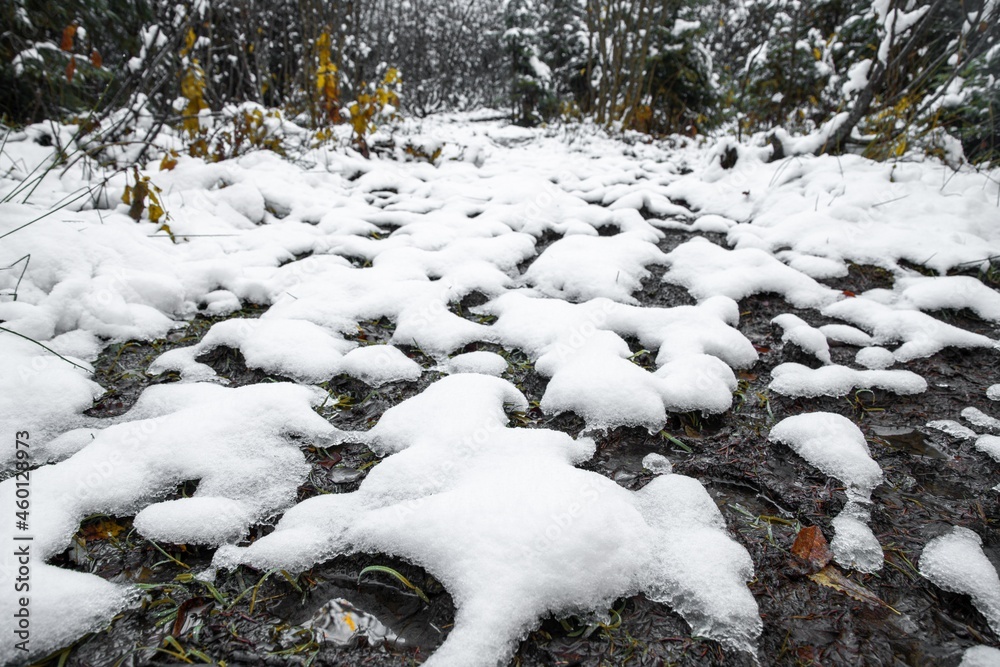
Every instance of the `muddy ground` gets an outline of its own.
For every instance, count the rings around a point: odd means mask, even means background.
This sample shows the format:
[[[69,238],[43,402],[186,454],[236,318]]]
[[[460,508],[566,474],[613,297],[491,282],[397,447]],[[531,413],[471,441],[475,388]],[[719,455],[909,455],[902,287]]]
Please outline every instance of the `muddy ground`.
[[[957,665],[965,647],[1000,641],[967,597],[946,593],[921,577],[916,570],[922,546],[954,524],[969,527],[983,538],[986,555],[1000,567],[999,493],[1000,466],[972,447],[924,426],[930,419],[958,419],[961,409],[972,405],[994,414],[984,390],[998,381],[998,352],[951,350],[903,365],[928,379],[929,391],[911,398],[864,390],[843,398],[790,399],[768,392],[769,370],[787,360],[818,366],[816,360],[783,343],[770,318],[792,311],[816,326],[827,322],[813,311],[798,311],[776,295],[764,294],[742,300],[740,329],[756,346],[762,357],[755,367],[742,372],[733,410],[723,415],[675,414],[661,434],[623,428],[597,435],[598,453],[586,466],[633,490],[650,480],[640,461],[650,451],[667,455],[677,472],[699,478],[719,504],[732,535],[751,552],[757,576],[750,584],[765,623],[758,654],[763,665]],[[455,611],[449,593],[418,567],[379,554],[335,559],[298,575],[242,569],[220,574],[213,587],[191,577],[211,561],[211,548],[152,544],[132,530],[130,517],[94,516],[84,521],[72,547],[55,561],[59,566],[93,572],[112,580],[138,583],[143,591],[138,603],[115,618],[106,630],[85,637],[43,662],[53,665],[169,665],[211,662],[229,665],[418,665],[447,635]],[[832,538],[831,521],[845,503],[844,489],[784,447],[766,442],[771,425],[787,416],[818,409],[843,414],[858,423],[887,479],[873,494],[872,526],[885,551],[886,565],[879,574],[842,573],[870,596],[863,601],[809,579],[810,566],[789,553],[799,528],[815,525]],[[710,640],[691,637],[687,624],[667,608],[638,596],[618,601],[605,619],[548,619],[522,642],[515,659],[516,665],[752,665],[753,661]],[[161,342],[111,345],[97,362],[97,379],[108,391],[87,414],[96,417],[120,416],[151,383],[176,381],[176,376],[150,377],[145,371],[151,361],[168,348],[196,343],[216,319],[199,317]],[[431,369],[418,381],[374,388],[342,375],[324,384],[331,397],[319,412],[341,429],[369,429],[386,409],[417,393],[441,376]],[[304,448],[313,470],[299,497],[354,491],[378,459],[364,447],[349,443],[327,449]],[[340,646],[307,625],[321,617],[331,599],[346,600],[362,619],[374,615],[399,639],[381,642],[382,630]],[[501,352],[511,362],[506,376],[536,403],[546,386],[523,353],[478,343],[463,350],[486,349]],[[282,379],[247,368],[238,351],[219,349],[202,358],[235,386]],[[578,436],[584,424],[576,415],[547,416],[534,408],[510,416],[513,426],[555,428]],[[647,306],[671,306],[693,302],[684,290],[660,283],[661,269],[650,277],[637,297]],[[854,292],[892,285],[892,275],[874,267],[853,266],[848,277],[828,284]],[[999,328],[964,311],[932,313],[951,324],[999,338]],[[386,319],[361,325],[356,336],[361,343],[385,342],[394,325]],[[452,306],[460,316],[474,318],[480,294]],[[389,572],[361,570],[372,565],[390,567],[419,589],[426,602]],[[857,347],[834,347],[834,362],[851,364]],[[434,363],[417,349],[403,350],[429,369]],[[660,246],[666,251],[689,237],[670,234]],[[248,307],[233,317],[258,317],[264,308]],[[634,362],[652,368],[652,355],[639,353]],[[265,524],[254,529],[249,541],[273,529]],[[178,487],[177,497],[193,493],[195,484]],[[978,275],[994,288],[996,275]]]

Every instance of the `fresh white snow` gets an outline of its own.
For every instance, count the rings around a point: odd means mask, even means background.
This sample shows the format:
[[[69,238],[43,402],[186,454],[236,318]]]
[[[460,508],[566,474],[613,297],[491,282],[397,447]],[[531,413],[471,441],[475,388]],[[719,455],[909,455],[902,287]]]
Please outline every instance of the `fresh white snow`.
[[[982,550],[982,540],[978,534],[966,528],[954,526],[951,531],[933,539],[924,547],[919,560],[920,573],[933,583],[946,591],[969,595],[974,605],[986,618],[994,632],[1000,631],[1000,579],[995,568]]]
[[[723,414],[732,407],[740,372],[759,364],[759,354],[742,330],[739,301],[756,294],[785,300],[774,323],[783,339],[816,357],[817,369],[789,362],[770,369],[772,392],[794,397],[842,396],[868,388],[912,396],[928,385],[907,363],[952,347],[991,350],[997,341],[938,319],[933,311],[966,308],[989,322],[1000,322],[1000,297],[973,277],[943,275],[1000,254],[995,177],[926,161],[879,164],[851,155],[765,162],[767,149],[742,146],[736,167],[723,171],[716,158],[723,145],[624,143],[592,132],[577,141],[552,128],[538,131],[442,115],[400,132],[443,151],[436,164],[398,161],[305,145],[293,161],[264,151],[213,164],[183,156],[171,171],[140,164],[158,188],[177,244],[149,220],[132,221],[122,200],[127,174],[75,168],[47,173],[30,197],[0,202],[0,266],[31,254],[28,271],[0,271],[0,322],[0,400],[4,467],[15,471],[14,433],[31,433],[33,656],[39,657],[101,627],[137,597],[131,585],[51,565],[88,515],[132,516],[137,534],[155,541],[219,546],[213,568],[247,565],[300,571],[340,553],[393,554],[423,566],[449,590],[458,610],[455,627],[428,665],[496,665],[546,614],[605,613],[614,599],[639,592],[676,610],[698,634],[753,654],[762,624],[747,583],[754,575],[751,557],[729,534],[724,516],[699,480],[672,472],[671,460],[654,451],[642,460],[653,480],[635,492],[580,466],[595,454],[591,432],[632,425],[657,433],[674,413]],[[848,487],[848,504],[833,522],[836,563],[868,573],[882,566],[882,550],[870,527],[870,493],[884,478],[857,425],[842,416],[814,413],[786,418],[769,435]],[[180,373],[181,381],[149,386],[128,413],[105,420],[83,414],[103,392],[90,365],[109,344],[175,337],[196,314],[220,318],[198,342],[164,352],[135,372]],[[959,529],[927,545],[920,570],[940,586],[970,594],[997,629],[999,584],[974,535]],[[384,414],[370,431],[346,433],[316,413],[329,394],[317,386],[345,374],[371,387],[430,379],[446,375]],[[309,469],[302,447],[342,443],[349,437],[383,457],[354,492],[295,500]],[[547,383],[537,406],[546,416],[573,411],[585,422],[584,436],[509,427],[507,411],[535,408],[503,375],[510,369],[506,356],[469,347],[479,343],[522,354]],[[33,141],[48,125],[12,134],[0,159],[0,200],[53,154]],[[248,367],[290,380],[235,388],[199,359],[219,347],[239,351]],[[880,266],[894,278],[893,287],[852,294],[830,287],[852,263]],[[656,286],[660,270],[663,283],[686,289],[696,305],[638,305],[637,291]],[[981,452],[998,458],[997,436],[934,418],[929,425],[971,440]],[[385,341],[359,338],[359,326],[383,318],[392,323]],[[970,407],[961,416],[979,430],[997,430],[997,419]],[[274,533],[240,547],[251,526],[276,521]],[[856,368],[833,362],[831,343],[850,346]],[[34,221],[107,175],[106,186]],[[199,480],[194,497],[166,500],[178,484]],[[14,507],[14,479],[0,483],[0,505]],[[0,555],[0,584],[8,588],[13,555]],[[337,600],[324,613],[356,613]],[[0,636],[0,655],[12,650],[10,634]],[[11,614],[12,596],[1,597],[0,614]],[[942,274],[920,276],[907,262]],[[637,345],[653,362],[639,366]],[[457,308],[470,295],[480,307]],[[365,628],[385,636],[373,617]],[[1000,384],[985,393],[1000,401]],[[56,127],[64,144],[71,129]]]

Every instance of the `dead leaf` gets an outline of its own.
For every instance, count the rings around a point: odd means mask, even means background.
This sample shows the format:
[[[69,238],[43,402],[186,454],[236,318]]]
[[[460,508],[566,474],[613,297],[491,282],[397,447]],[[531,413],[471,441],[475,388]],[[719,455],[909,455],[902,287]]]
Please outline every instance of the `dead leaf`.
[[[896,613],[900,613],[862,586],[850,580],[834,566],[828,565],[818,572],[808,575],[810,579],[819,584],[842,593],[860,602],[887,608]]]
[[[827,566],[832,557],[827,541],[819,527],[815,526],[808,526],[800,530],[792,546],[792,553],[812,565],[814,569],[819,570]]]
[[[104,540],[109,538],[118,536],[125,528],[112,519],[103,519],[83,527],[80,532],[84,541]]]
[[[68,83],[72,83],[75,74],[76,66],[76,60],[74,54],[70,59],[67,65],[65,72],[66,79]]]
[[[159,166],[161,171],[165,170],[169,171],[174,169],[178,163],[177,157],[178,155],[176,151],[170,151],[164,155]]]
[[[842,293],[847,297],[848,297],[852,298],[857,296],[855,292],[848,290],[843,290]]]
[[[702,437],[701,433],[697,430],[689,425],[685,424],[684,427],[684,431],[686,436],[692,439],[701,439]]]
[[[211,603],[210,599],[203,597],[194,597],[182,602],[178,608],[172,634],[175,636],[180,636],[193,625],[190,621],[196,620],[200,613],[205,611]]]
[[[326,469],[330,469],[342,460],[342,456],[336,452],[331,452],[328,458],[321,459],[317,461],[317,464]]]
[[[60,48],[64,51],[73,51],[73,46],[74,38],[77,31],[77,24],[71,24],[66,27],[62,33],[61,46]]]
[[[148,194],[148,187],[145,181],[138,180],[132,191],[132,202],[128,213],[131,218],[136,221],[140,220],[146,205],[146,198]]]
[[[101,68],[103,65],[103,59],[101,55],[97,49],[93,49],[90,58],[92,66],[96,68]]]

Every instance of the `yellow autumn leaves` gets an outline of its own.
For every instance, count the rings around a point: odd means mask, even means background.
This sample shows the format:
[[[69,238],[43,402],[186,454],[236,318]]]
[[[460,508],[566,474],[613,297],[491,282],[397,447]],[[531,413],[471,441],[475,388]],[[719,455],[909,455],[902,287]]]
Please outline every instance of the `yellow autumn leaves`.
[[[379,83],[373,87],[363,82],[361,86],[362,91],[354,101],[349,102],[345,107],[350,117],[346,119],[341,115],[340,96],[340,72],[331,57],[331,39],[328,32],[324,32],[316,39],[316,48],[318,64],[316,71],[316,88],[322,120],[336,125],[347,120],[354,131],[356,143],[365,145],[365,136],[375,131],[374,120],[388,109],[394,110],[399,105],[398,88],[403,81],[399,69],[389,68]],[[334,137],[329,128],[320,128],[315,135],[318,141],[322,142]]]

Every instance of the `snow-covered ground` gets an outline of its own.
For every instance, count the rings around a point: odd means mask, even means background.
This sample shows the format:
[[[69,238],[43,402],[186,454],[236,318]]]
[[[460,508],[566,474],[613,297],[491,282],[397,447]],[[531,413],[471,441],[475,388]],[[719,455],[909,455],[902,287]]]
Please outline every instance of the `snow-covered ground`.
[[[953,170],[932,160],[876,163],[854,156],[766,160],[768,149],[740,147],[736,168],[723,170],[718,158],[729,144],[624,142],[584,129],[526,130],[466,117],[437,117],[399,130],[413,144],[443,149],[436,161],[360,157],[324,147],[288,159],[263,151],[215,164],[184,156],[168,171],[152,160],[144,172],[158,188],[175,242],[155,223],[130,219],[122,197],[134,174],[106,172],[82,163],[49,171],[35,187],[21,186],[52,153],[37,142],[48,124],[9,135],[0,162],[0,252],[0,335],[0,418],[6,479],[0,486],[3,616],[17,612],[15,538],[30,536],[31,653],[16,650],[17,634],[0,634],[0,655],[17,660],[39,657],[103,626],[142,597],[130,583],[48,563],[67,550],[83,519],[96,515],[132,517],[138,534],[157,543],[218,546],[212,565],[194,574],[207,580],[239,566],[299,573],[342,553],[389,554],[425,568],[455,599],[455,626],[428,665],[503,665],[543,617],[606,612],[617,598],[642,593],[680,613],[695,634],[753,654],[763,625],[753,593],[754,563],[700,479],[671,472],[670,460],[647,457],[654,478],[639,489],[626,488],[584,465],[595,455],[595,437],[628,426],[659,433],[676,413],[728,414],[746,374],[770,375],[769,392],[793,399],[849,396],[870,389],[919,399],[929,380],[907,366],[950,348],[977,350],[993,361],[997,340],[936,317],[936,311],[969,309],[990,328],[1000,322],[1000,294],[973,275],[1000,255],[1000,171]],[[768,457],[799,456],[846,487],[847,504],[832,523],[834,560],[845,569],[871,573],[883,568],[883,546],[870,526],[873,491],[886,480],[859,427],[843,416],[816,410],[772,424]],[[96,383],[90,365],[114,342],[166,340],[199,314],[218,319],[195,343],[170,349],[136,372],[173,380],[151,386],[119,417],[85,415],[107,388]],[[920,571],[944,589],[970,593],[995,631],[1000,602],[995,572],[985,555],[965,568],[951,553],[979,550],[976,534],[962,528],[936,540]],[[316,412],[330,397],[320,385],[342,374],[374,387],[433,378],[425,389],[386,411],[370,430],[359,431]],[[302,449],[361,442],[381,459],[354,492],[296,498],[311,469]],[[760,350],[742,329],[740,301],[763,292],[777,294],[794,310],[773,318],[781,340],[803,352],[796,360],[764,368]],[[997,456],[998,420],[971,405],[959,414],[928,414],[928,421],[975,438],[984,463]],[[203,359],[219,347],[240,351],[248,367],[289,381],[234,387]],[[536,407],[511,380],[507,358],[477,345],[523,353],[547,383]],[[511,426],[510,413],[577,414],[586,425],[582,433]],[[893,285],[857,293],[835,287],[852,264],[880,268]],[[636,296],[651,285],[687,291],[691,303],[648,303]],[[358,338],[359,325],[384,317],[394,325],[385,342]],[[999,396],[1000,370],[979,391],[980,407]],[[831,346],[857,350],[850,365],[832,360]],[[274,522],[274,531],[250,542],[250,527]],[[26,500],[27,530],[15,526],[18,499]],[[199,482],[192,497],[174,497],[180,483]],[[260,318],[244,317],[247,304],[267,306]],[[649,352],[649,368],[638,363],[636,347]],[[455,308],[471,296],[479,305]]]

